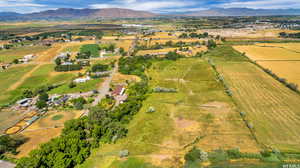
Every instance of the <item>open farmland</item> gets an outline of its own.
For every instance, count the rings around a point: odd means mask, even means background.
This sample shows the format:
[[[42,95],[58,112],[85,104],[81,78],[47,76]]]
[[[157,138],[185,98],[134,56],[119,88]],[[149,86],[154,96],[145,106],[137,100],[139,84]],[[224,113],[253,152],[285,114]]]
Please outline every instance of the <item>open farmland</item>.
[[[5,50],[0,51],[0,62],[9,63],[11,63],[14,59],[18,59],[21,58],[26,55],[31,54],[37,54],[47,50],[50,47],[40,46],[29,46],[27,47],[19,47],[15,49]]]
[[[300,96],[283,85],[264,72],[255,65],[247,61],[244,56],[238,54],[227,46],[219,47],[208,55],[215,61],[218,71],[223,75],[225,80],[232,92],[234,99],[240,110],[246,114],[246,120],[253,126],[254,132],[259,142],[267,147],[274,148],[284,151],[291,151],[295,152],[300,150],[300,134],[299,130],[300,122],[300,110],[299,112],[300,104]]]
[[[234,46],[235,49],[246,54],[249,58],[255,61],[264,68],[269,69],[278,76],[285,79],[290,83],[294,83],[300,86],[300,67],[299,69],[300,61],[300,43],[269,43],[271,44],[263,43],[259,43],[255,45],[239,46]]]
[[[178,159],[182,159],[185,153],[193,144],[207,151],[221,148],[228,149],[239,147],[244,152],[257,152],[260,150],[240,116],[231,100],[225,93],[222,84],[216,81],[214,72],[207,62],[200,59],[189,58],[191,59],[181,59],[175,62],[169,61],[156,62],[147,73],[151,77],[150,84],[152,88],[158,87],[175,88],[179,91],[175,93],[152,93],[143,104],[142,108],[133,119],[128,126],[129,130],[128,136],[114,144],[103,145],[99,150],[95,150],[90,158],[80,167],[84,168],[91,167],[108,168],[120,162],[118,158],[118,151],[128,149],[130,153],[131,158],[143,159],[150,163],[164,167],[178,164]],[[152,113],[147,112],[151,106],[156,111]]]

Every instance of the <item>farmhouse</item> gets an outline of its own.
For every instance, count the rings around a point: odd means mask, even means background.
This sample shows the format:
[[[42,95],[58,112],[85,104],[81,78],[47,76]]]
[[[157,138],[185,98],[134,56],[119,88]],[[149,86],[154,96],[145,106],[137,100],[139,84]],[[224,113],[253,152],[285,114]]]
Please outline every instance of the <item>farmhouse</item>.
[[[115,96],[119,96],[120,94],[120,96],[124,94],[126,89],[125,88],[124,86],[120,85],[119,85],[113,90],[112,95]]]
[[[16,103],[21,107],[29,107],[31,104],[33,99],[29,98],[25,98],[25,99],[20,100]]]
[[[26,63],[32,60],[35,56],[36,55],[30,54],[28,55],[26,55],[22,58],[17,60],[19,60],[19,62],[21,62]]]
[[[84,83],[92,79],[88,76],[83,78],[78,78],[73,81],[76,83]]]

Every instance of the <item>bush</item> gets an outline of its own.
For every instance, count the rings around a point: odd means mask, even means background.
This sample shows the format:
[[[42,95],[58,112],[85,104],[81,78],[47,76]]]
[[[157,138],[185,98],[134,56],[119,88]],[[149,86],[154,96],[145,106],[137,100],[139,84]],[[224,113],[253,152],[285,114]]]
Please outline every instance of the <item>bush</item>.
[[[208,153],[201,150],[195,147],[193,147],[184,157],[185,161],[188,162],[203,162],[208,160]]]

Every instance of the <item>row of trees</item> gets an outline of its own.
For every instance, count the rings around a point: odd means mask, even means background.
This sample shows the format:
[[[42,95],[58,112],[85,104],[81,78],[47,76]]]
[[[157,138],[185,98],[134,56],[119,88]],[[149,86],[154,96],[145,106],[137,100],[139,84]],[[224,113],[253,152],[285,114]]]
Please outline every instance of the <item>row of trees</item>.
[[[188,33],[190,34],[184,33],[183,33],[178,37],[181,38],[200,38],[198,39],[205,38],[206,38],[210,35],[206,32],[202,33],[204,34],[198,33],[192,32],[194,33]]]
[[[300,38],[300,33],[292,33],[280,32],[279,35],[280,37],[285,38]]]
[[[55,67],[55,71],[60,72],[72,71],[81,70],[82,69],[81,65],[77,64],[73,64],[69,65],[58,65]]]

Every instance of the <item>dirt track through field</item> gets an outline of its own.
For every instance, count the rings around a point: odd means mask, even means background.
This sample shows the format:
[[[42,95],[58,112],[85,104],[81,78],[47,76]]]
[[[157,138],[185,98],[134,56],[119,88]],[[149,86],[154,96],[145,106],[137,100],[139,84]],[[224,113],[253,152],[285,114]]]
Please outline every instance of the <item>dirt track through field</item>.
[[[34,72],[42,66],[44,64],[39,64],[37,65],[30,71],[20,78],[17,82],[10,86],[7,90],[10,91],[17,89],[25,80],[31,76],[33,72]]]

